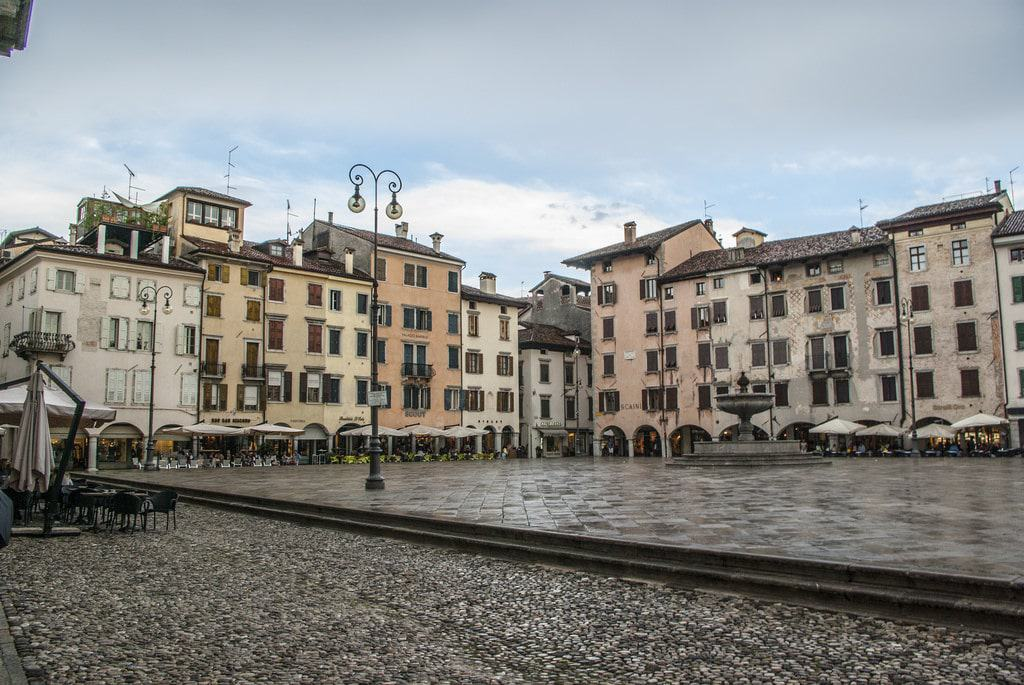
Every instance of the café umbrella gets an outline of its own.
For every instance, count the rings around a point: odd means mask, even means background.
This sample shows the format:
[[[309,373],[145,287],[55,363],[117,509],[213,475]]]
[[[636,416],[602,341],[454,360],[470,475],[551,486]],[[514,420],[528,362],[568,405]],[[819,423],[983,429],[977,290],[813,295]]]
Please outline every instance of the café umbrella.
[[[863,425],[855,422],[844,420],[839,418],[835,418],[811,428],[808,432],[811,434],[822,434],[851,435],[862,429],[867,428]]]
[[[204,423],[199,423],[163,431],[166,433],[177,435],[220,436],[235,436],[244,434],[246,429],[214,424]]]
[[[262,423],[255,426],[252,426],[247,429],[250,433],[268,436],[273,435],[278,436],[299,435],[304,433],[304,429],[295,428],[268,423]]]
[[[339,435],[345,436],[362,437],[370,437],[372,434],[372,425],[366,425],[340,432]],[[409,435],[406,431],[394,429],[382,426],[378,426],[378,435],[382,437],[403,437]]]
[[[983,413],[978,414],[965,418],[953,423],[950,428],[955,431],[988,427],[1001,426],[1007,424],[1007,420],[999,417]]]
[[[461,439],[462,438],[468,438],[486,435],[487,431],[480,429],[458,426],[454,426],[444,430],[442,433],[445,437]]]
[[[21,384],[0,390],[0,424],[17,424],[21,421],[23,408],[27,399],[29,384]],[[42,391],[42,398],[45,405],[49,422],[53,425],[69,425],[75,412],[76,404],[61,392],[45,386]],[[82,422],[108,422],[116,419],[116,410],[97,403],[87,402],[81,418]]]
[[[902,435],[903,431],[884,423],[880,423],[856,431],[856,436],[869,436],[894,438]]]
[[[948,427],[940,424],[933,423],[917,429],[916,434],[918,439],[939,439],[952,440],[956,437],[955,432]]]
[[[13,490],[23,492],[44,492],[48,489],[53,465],[49,424],[41,374],[37,372],[33,374],[29,382],[23,406],[21,419],[12,458],[10,486]]]

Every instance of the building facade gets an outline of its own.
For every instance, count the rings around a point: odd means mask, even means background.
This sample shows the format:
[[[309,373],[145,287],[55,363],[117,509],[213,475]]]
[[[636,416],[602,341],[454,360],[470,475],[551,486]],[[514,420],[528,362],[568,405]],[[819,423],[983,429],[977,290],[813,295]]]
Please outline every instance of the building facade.
[[[995,252],[996,268],[1002,337],[1003,365],[1006,393],[1006,415],[1010,422],[1010,442],[1013,447],[1021,447],[1024,433],[1024,212],[1018,211],[1009,215],[994,232],[992,241]]]

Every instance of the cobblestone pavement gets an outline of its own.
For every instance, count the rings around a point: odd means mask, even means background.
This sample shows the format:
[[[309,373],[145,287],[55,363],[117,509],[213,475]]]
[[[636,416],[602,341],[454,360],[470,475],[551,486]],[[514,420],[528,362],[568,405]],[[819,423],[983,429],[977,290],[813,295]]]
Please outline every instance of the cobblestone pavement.
[[[1024,641],[941,628],[907,625],[508,562],[458,552],[184,505],[177,531],[84,534],[77,538],[43,540],[19,538],[0,555],[0,592],[28,674],[36,682],[71,683],[547,683],[805,683],[1024,683]]]
[[[386,491],[369,493],[363,487],[366,465],[115,472],[138,480],[366,509],[377,509],[479,522],[760,553],[912,567],[981,575],[1024,576],[1024,550],[1019,523],[1024,519],[1024,459],[838,459],[830,467],[709,470],[668,468],[657,459],[578,458],[559,460],[385,464]]]

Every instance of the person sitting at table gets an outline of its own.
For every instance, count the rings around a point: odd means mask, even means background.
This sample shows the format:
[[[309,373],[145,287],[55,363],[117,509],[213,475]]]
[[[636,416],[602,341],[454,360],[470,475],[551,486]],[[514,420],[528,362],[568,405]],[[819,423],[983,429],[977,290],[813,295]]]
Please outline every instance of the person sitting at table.
[[[960,455],[960,448],[956,443],[952,443],[948,449],[948,454],[955,457]]]

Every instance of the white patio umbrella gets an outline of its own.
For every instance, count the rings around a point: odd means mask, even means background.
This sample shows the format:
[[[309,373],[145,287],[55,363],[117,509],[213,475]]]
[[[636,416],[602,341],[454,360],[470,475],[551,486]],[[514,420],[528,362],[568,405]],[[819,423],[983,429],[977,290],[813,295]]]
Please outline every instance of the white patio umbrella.
[[[1006,419],[983,413],[979,413],[975,415],[953,423],[949,428],[955,431],[977,428],[999,426],[1004,425],[1008,423]]]
[[[35,372],[29,382],[16,441],[12,457],[12,469],[10,485],[14,490],[24,492],[44,492],[48,489],[53,463],[49,425],[40,372]]]
[[[839,418],[835,418],[815,426],[807,431],[811,434],[822,434],[851,435],[866,427],[856,422],[848,421]]]
[[[76,404],[60,390],[44,387],[42,393],[50,423],[54,425],[66,425],[70,423],[76,408]],[[0,390],[0,423],[18,424],[21,420],[23,408],[28,394],[28,383]],[[82,415],[82,422],[106,422],[116,420],[116,410],[97,403],[87,402]]]
[[[339,435],[361,437],[370,437],[372,434],[372,426],[366,425],[340,432]],[[398,430],[382,426],[378,426],[378,435],[382,437],[404,437],[410,433],[402,430]]]
[[[245,435],[246,429],[207,423],[198,423],[187,426],[183,426],[176,429],[164,430],[165,433],[184,435],[228,436]]]
[[[294,428],[287,426],[281,426],[269,423],[263,423],[255,426],[251,426],[247,430],[251,433],[263,435],[278,435],[282,436],[291,435],[298,435],[304,433],[304,429]]]
[[[929,439],[933,438],[951,440],[955,439],[956,435],[949,427],[939,424],[934,423],[917,429],[917,437],[920,439]]]
[[[903,434],[903,431],[888,424],[881,423],[856,431],[856,436],[898,437]]]
[[[482,436],[486,434],[485,430],[460,426],[453,426],[442,431],[442,435],[446,437],[459,439],[473,437]]]

